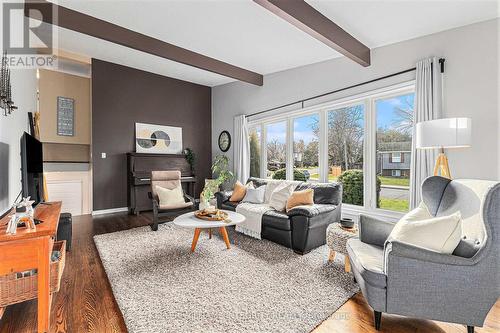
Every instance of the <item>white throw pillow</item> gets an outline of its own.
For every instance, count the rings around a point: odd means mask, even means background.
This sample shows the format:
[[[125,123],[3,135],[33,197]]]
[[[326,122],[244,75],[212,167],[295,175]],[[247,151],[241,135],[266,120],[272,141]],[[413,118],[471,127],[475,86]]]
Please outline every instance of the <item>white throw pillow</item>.
[[[265,193],[264,202],[265,203],[269,203],[271,196],[273,192],[279,185],[283,183],[283,181],[273,180],[271,180],[267,182]]]
[[[455,249],[458,245],[460,241],[462,232],[462,221],[460,211],[448,216],[434,217],[428,212],[426,207],[422,203],[419,207],[405,215],[395,226],[388,238],[388,241],[397,241],[428,249],[437,252],[447,254],[452,254]]]
[[[161,187],[157,185],[156,185],[155,189],[159,199],[159,205],[162,206],[170,205],[181,204],[185,202],[184,200],[183,193],[181,186],[179,186],[173,189],[169,189]]]
[[[284,182],[276,187],[270,196],[269,205],[270,206],[278,211],[284,211],[286,206],[287,201],[293,192],[297,184],[292,184]]]
[[[247,190],[245,196],[242,200],[242,202],[254,203],[255,204],[260,204],[264,203],[264,197],[266,189],[266,185],[263,185],[255,189],[253,188],[247,188]]]

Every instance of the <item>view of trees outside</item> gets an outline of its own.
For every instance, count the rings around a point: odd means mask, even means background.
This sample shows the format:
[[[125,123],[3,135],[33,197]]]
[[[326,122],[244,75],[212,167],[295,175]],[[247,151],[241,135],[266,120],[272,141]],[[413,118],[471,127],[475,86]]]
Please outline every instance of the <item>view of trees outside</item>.
[[[411,148],[413,124],[414,98],[414,93],[383,99],[377,100],[375,104],[377,117],[376,150],[376,172],[381,181],[380,208],[389,210],[406,212],[409,208],[409,195],[410,173],[411,160],[412,156]]]
[[[363,170],[363,152],[364,130],[364,117],[365,109],[364,104],[359,104],[332,110],[327,113],[328,127],[328,181],[336,181],[338,177],[343,172],[347,170]],[[351,204],[359,204],[354,202],[345,202]],[[363,177],[357,181],[363,182]]]
[[[314,114],[293,119],[293,142],[294,148],[293,150],[294,168],[302,172],[309,181],[319,181],[319,165],[318,161],[319,149],[319,133],[318,129],[319,119],[319,114]]]
[[[266,140],[267,162],[267,178],[271,178],[276,170],[282,169],[286,167],[286,120],[281,122],[266,125]]]
[[[260,165],[261,151],[260,153],[261,147],[261,127],[254,127],[249,130],[250,154],[250,177],[260,177]]]

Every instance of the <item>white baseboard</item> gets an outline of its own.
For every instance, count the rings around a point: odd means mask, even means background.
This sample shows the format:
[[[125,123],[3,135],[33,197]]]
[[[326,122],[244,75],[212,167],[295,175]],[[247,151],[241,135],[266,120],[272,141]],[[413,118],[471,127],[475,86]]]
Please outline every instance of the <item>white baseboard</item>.
[[[92,212],[92,216],[100,215],[117,213],[128,212],[128,207],[123,207],[119,208],[107,209],[101,210],[97,210]]]

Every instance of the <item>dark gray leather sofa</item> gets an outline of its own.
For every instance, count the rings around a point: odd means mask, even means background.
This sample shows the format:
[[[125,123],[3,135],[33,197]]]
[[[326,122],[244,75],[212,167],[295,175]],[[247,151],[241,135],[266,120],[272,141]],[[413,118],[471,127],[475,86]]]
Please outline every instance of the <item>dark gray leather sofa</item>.
[[[329,224],[340,221],[341,215],[342,187],[341,183],[311,183],[297,182],[296,191],[310,188],[314,188],[314,205],[305,207],[295,208],[287,212],[269,211],[265,213],[262,219],[262,224],[261,237],[290,248],[295,252],[300,254],[304,254],[326,243],[326,229]],[[235,210],[238,203],[228,201],[233,191],[222,191],[216,193],[217,203],[219,209]],[[270,180],[252,177],[248,179],[248,182],[252,181],[255,187],[259,187],[266,184]]]

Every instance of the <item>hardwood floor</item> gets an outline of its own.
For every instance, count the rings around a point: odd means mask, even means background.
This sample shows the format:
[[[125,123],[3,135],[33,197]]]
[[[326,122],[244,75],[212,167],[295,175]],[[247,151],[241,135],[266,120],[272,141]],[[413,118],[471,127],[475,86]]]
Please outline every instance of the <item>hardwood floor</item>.
[[[73,243],[71,251],[67,253],[66,266],[60,291],[53,296],[51,322],[51,332],[126,332],[125,324],[115,300],[92,238],[94,235],[122,230],[149,224],[149,218],[144,214],[138,217],[124,214],[116,214],[93,218],[89,216],[75,217],[73,223]],[[381,331],[376,331],[373,326],[373,313],[360,293],[347,302],[334,314],[315,329],[314,333],[343,333],[350,332],[357,333],[378,332],[451,333],[466,332],[466,328],[461,325],[414,319],[392,315],[383,314]],[[0,333],[25,332],[32,332],[36,330],[36,300],[8,306],[0,322]],[[484,327],[475,329],[479,333],[486,333],[500,332],[500,299],[489,313]],[[328,253],[324,253],[326,261]]]

